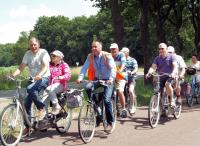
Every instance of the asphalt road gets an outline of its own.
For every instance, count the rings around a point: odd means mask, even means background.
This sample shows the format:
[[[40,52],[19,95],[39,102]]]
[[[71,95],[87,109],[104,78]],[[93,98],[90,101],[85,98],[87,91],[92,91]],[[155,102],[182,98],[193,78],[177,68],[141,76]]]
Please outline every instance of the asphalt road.
[[[103,131],[103,127],[101,126],[96,129],[95,135],[91,143],[85,144],[88,146],[133,146],[200,146],[200,138],[199,140],[200,132],[200,105],[195,105],[189,109],[186,105],[183,108],[181,118],[176,120],[171,115],[167,118],[162,118],[158,126],[154,129],[151,128],[148,123],[148,116],[147,107],[139,107],[136,113],[133,117],[129,117],[125,119],[118,118],[116,127],[115,131],[111,134],[107,134]],[[78,132],[77,120],[75,119],[72,124],[68,132],[68,133],[62,135],[58,134],[56,130],[52,129],[48,130],[48,132],[35,132],[29,137],[21,141],[19,145],[22,146],[60,146],[67,145],[65,146],[80,145],[85,145],[80,138]]]

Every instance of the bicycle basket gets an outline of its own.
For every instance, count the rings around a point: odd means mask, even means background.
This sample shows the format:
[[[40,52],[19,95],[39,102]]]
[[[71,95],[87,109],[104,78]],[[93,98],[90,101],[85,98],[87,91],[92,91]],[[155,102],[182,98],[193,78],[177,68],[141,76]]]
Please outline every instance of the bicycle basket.
[[[69,89],[71,90],[67,90],[65,94],[66,94],[67,100],[67,107],[70,108],[76,108],[82,106],[82,104],[83,92],[76,89]]]
[[[188,75],[192,75],[196,74],[196,69],[194,68],[188,68],[186,71],[186,72]]]

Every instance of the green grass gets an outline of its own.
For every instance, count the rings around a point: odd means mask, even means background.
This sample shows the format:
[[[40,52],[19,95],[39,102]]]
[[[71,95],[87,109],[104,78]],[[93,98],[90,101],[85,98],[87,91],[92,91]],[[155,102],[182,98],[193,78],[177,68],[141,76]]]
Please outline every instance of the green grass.
[[[151,97],[153,93],[153,89],[152,86],[148,85],[144,85],[144,81],[143,78],[139,78],[141,79],[137,79],[136,82],[135,92],[136,92],[138,106],[142,106],[147,105],[149,104],[150,98]]]
[[[136,91],[138,103],[138,105],[148,105],[150,98],[152,94],[152,87],[150,86],[145,86],[144,83],[143,78],[139,78],[141,79],[137,79],[136,89],[135,89]],[[6,78],[6,76],[10,74],[16,70],[17,66],[13,66],[9,67],[0,67],[0,82],[1,82],[0,86],[0,90],[2,90],[15,89],[15,85],[12,81],[8,81]],[[71,71],[72,77],[71,76],[70,82],[74,82],[77,78],[79,74],[81,67],[71,67]],[[26,68],[22,75],[23,76],[28,76],[28,72]],[[140,73],[141,71],[142,73],[143,69],[141,66],[139,69]],[[25,88],[25,83],[23,85]]]

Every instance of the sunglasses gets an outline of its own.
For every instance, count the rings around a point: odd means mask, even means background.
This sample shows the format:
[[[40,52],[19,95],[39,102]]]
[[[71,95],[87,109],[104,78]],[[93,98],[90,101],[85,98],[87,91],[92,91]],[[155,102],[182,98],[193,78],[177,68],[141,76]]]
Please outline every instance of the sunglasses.
[[[53,58],[57,56],[55,55],[51,55],[52,58],[53,56]]]

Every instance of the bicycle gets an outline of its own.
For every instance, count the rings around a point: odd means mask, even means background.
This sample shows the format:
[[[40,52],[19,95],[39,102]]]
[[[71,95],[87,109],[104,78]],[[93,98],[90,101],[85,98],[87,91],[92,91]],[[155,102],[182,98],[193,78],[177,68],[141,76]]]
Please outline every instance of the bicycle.
[[[163,76],[170,76],[170,74],[164,73],[160,74],[156,73],[157,74],[154,73],[150,74],[157,78],[157,80],[154,87],[154,92],[152,97],[151,97],[149,106],[148,111],[148,116],[149,122],[151,127],[154,128],[156,127],[159,121],[160,117],[162,114],[166,116],[168,116],[170,113],[174,115],[175,119],[178,119],[180,117],[182,108],[182,105],[178,103],[175,104],[175,107],[171,107],[169,101],[169,96],[166,94],[165,89],[165,87],[161,92],[160,83],[160,77]],[[176,102],[176,95],[174,92],[174,98]],[[173,90],[175,90],[174,88]]]
[[[186,96],[186,100],[189,107],[193,106],[194,100],[195,97],[196,99],[196,103],[199,104],[200,104],[200,89],[199,85],[196,80],[196,77],[195,77],[193,78],[192,79],[192,83],[190,85],[191,90],[189,94],[189,95]],[[186,72],[187,72],[188,75],[195,75],[197,71],[200,71],[200,70],[198,70],[194,68],[187,68]]]
[[[102,80],[98,80],[96,81],[90,81],[88,82],[99,83],[100,85],[100,87],[96,89],[95,90],[91,99],[87,100],[86,103],[84,103],[80,110],[79,116],[78,119],[78,128],[79,134],[81,138],[84,143],[90,143],[94,135],[97,122],[96,119],[97,117],[99,121],[103,123],[104,131],[106,132],[107,123],[105,111],[105,104],[102,97],[104,92],[103,88],[108,85]],[[113,114],[114,118],[113,127],[115,127],[116,119],[116,95],[115,97],[113,93],[112,98],[112,104]]]
[[[8,79],[16,82],[16,95],[12,97],[12,103],[5,107],[2,112],[0,118],[0,138],[3,145],[8,146],[13,146],[17,145],[20,141],[21,140],[24,128],[24,124],[28,125],[29,130],[28,134],[30,137],[30,135],[33,131],[42,130],[50,128],[56,128],[56,130],[60,133],[66,133],[68,130],[71,124],[72,118],[72,109],[68,109],[66,105],[66,98],[67,98],[64,93],[64,92],[57,95],[59,96],[57,96],[59,103],[61,107],[60,113],[56,115],[49,113],[47,115],[43,120],[39,121],[37,119],[33,111],[31,116],[28,115],[25,109],[24,102],[24,98],[26,95],[25,93],[24,97],[21,90],[21,83],[24,81],[30,80],[30,78],[27,78],[21,77],[21,80],[19,77],[15,79],[9,76],[8,75]]]

